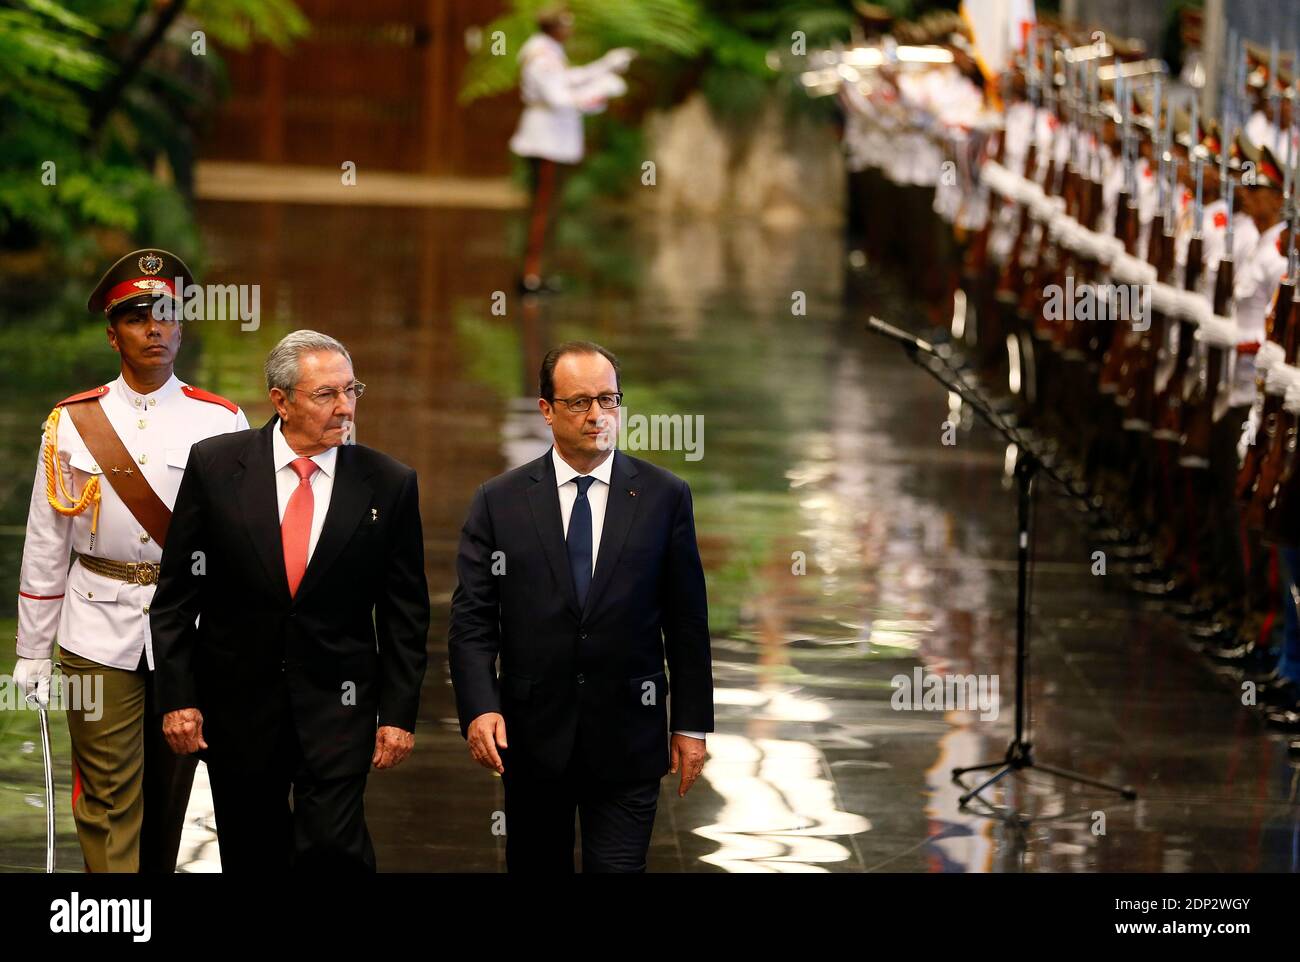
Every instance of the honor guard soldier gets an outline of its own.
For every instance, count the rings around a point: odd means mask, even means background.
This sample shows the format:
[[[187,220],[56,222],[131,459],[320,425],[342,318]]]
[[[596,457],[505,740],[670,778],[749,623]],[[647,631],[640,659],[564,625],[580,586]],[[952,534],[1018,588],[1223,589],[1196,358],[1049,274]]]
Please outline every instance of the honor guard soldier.
[[[191,285],[191,273],[178,256],[151,248],[125,255],[108,270],[89,297],[88,310],[107,317],[107,341],[120,356],[120,376],[110,383],[68,397],[55,406],[45,422],[30,505],[20,575],[15,680],[21,691],[48,698],[54,645],[58,642],[65,689],[73,694],[67,712],[74,767],[72,808],[87,871],[173,872],[196,762],[169,751],[153,710],[150,674],[153,668],[149,612],[170,517],[192,443],[249,426],[235,403],[181,382],[172,371],[182,337],[179,285]]]

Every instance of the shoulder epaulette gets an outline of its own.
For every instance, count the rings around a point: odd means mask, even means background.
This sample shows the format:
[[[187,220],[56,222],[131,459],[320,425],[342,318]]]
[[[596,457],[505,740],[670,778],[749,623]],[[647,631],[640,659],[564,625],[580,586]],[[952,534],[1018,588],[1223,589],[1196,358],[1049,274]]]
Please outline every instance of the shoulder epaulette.
[[[235,403],[219,395],[188,385],[182,385],[182,391],[189,398],[219,405],[224,407],[232,413],[238,413],[239,408]]]
[[[61,407],[66,405],[88,400],[101,398],[105,396],[109,393],[109,387],[105,385],[70,396],[57,403],[56,407]]]

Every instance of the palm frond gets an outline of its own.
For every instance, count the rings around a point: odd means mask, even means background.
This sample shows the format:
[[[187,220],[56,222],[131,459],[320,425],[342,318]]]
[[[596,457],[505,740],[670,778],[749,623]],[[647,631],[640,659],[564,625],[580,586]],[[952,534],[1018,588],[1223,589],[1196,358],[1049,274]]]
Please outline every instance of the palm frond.
[[[664,55],[681,59],[691,59],[701,54],[707,40],[697,0],[621,0],[617,4],[604,0],[570,0],[568,5],[575,17],[575,34],[570,44],[573,60],[578,63],[594,58],[614,46],[630,46],[646,56]],[[536,29],[536,16],[548,0],[514,0],[509,11],[484,27],[484,43],[467,64],[459,97],[465,103],[506,92],[517,84],[518,74],[517,53],[521,45]],[[505,53],[493,53],[492,39],[498,30],[506,38]]]
[[[197,19],[215,42],[239,50],[244,50],[254,41],[265,41],[281,49],[289,47],[293,41],[306,35],[311,30],[308,20],[291,0],[191,0],[188,9],[193,17]]]

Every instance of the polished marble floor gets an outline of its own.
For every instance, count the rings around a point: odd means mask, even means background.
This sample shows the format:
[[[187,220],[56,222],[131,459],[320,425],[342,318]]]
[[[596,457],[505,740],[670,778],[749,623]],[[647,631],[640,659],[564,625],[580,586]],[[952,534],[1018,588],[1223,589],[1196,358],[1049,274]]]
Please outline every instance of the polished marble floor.
[[[358,376],[370,386],[359,416],[359,436],[419,469],[434,624],[415,753],[401,769],[372,776],[366,806],[381,870],[496,871],[504,868],[500,780],[471,763],[455,724],[444,640],[457,531],[476,485],[546,449],[535,405],[535,371],[548,344],[579,336],[601,342],[621,356],[628,414],[702,416],[703,448],[637,451],[691,482],[710,595],[718,724],[703,778],[684,800],[665,778],[649,864],[653,871],[742,872],[1300,871],[1300,774],[1223,678],[1181,640],[1179,625],[1125,590],[1118,577],[1094,574],[1088,533],[1075,510],[1044,487],[1039,501],[1032,611],[1032,736],[1039,759],[1137,789],[1136,803],[1032,774],[1008,781],[963,812],[949,770],[1001,756],[1012,729],[1015,576],[1014,501],[1004,446],[888,344],[863,332],[868,313],[911,327],[919,314],[896,278],[870,268],[846,286],[839,235],[828,229],[773,234],[745,224],[645,224],[617,218],[571,217],[558,234],[564,293],[527,305],[513,293],[511,247],[519,241],[517,213],[212,202],[200,206],[212,280],[261,284],[264,316],[256,332],[218,321],[194,325],[182,376],[240,400],[256,423],[268,413],[258,382],[261,356],[286,329],[309,326],[341,337],[353,351]],[[9,869],[36,867],[40,858],[39,761],[24,730],[0,733],[0,864]],[[896,710],[894,680],[919,668],[934,676],[972,675],[999,686],[998,710]],[[193,802],[183,871],[218,867],[203,791]],[[5,492],[0,568],[14,581],[26,495]],[[2,448],[28,465],[34,434],[12,413],[0,428]],[[61,810],[61,865],[79,863],[67,812]],[[61,386],[22,414],[37,419]]]

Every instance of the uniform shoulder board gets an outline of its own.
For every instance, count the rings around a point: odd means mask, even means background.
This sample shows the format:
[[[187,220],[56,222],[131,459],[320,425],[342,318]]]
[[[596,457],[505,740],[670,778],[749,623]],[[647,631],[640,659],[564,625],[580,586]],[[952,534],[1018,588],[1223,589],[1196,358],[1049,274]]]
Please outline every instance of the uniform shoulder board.
[[[189,398],[219,405],[224,407],[232,413],[238,413],[239,408],[235,403],[219,395],[188,385],[182,385],[182,391]]]
[[[109,393],[109,387],[105,385],[67,397],[56,404],[56,408],[79,402],[104,397]]]

